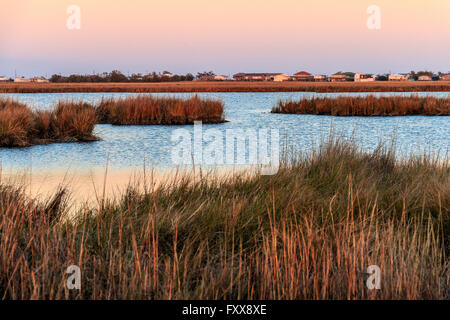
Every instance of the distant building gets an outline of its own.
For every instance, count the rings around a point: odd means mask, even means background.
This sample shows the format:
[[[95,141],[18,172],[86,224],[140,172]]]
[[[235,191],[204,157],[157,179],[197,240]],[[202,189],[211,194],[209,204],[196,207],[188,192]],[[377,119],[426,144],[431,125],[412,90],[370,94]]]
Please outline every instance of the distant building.
[[[432,81],[432,77],[428,75],[422,75],[418,77],[418,81]]]
[[[446,75],[442,75],[440,78],[441,81],[450,81],[450,74]]]
[[[327,81],[328,79],[329,78],[325,75],[314,75],[314,81],[319,82],[323,81]]]
[[[15,78],[14,81],[16,83],[28,83],[32,82],[31,79],[25,78],[21,77],[23,78]]]
[[[314,76],[311,74],[305,71],[301,71],[294,74],[294,79],[297,81],[314,81]]]
[[[356,73],[354,77],[354,81],[357,82],[371,82],[376,81],[376,76],[369,74],[360,73]]]
[[[217,81],[225,81],[229,80],[229,77],[225,75],[216,75],[215,77],[214,75],[214,80]]]
[[[276,76],[283,75],[283,73],[240,73],[233,75],[233,77],[236,81],[274,81],[274,77]]]
[[[9,78],[5,77],[0,77],[0,82],[9,82]]]
[[[46,79],[42,77],[34,77],[36,78],[31,78],[30,80],[31,82],[42,83],[49,83],[49,80]]]
[[[171,78],[175,76],[171,73],[172,72],[165,71],[160,75],[163,77]]]
[[[289,75],[283,74],[278,74],[273,76],[273,81],[278,82],[288,81],[292,79]]]
[[[343,82],[348,81],[348,77],[346,75],[342,74],[334,74],[330,77],[330,81],[333,82]]]
[[[404,74],[398,74],[394,75],[389,75],[388,80],[391,81],[407,81],[409,80],[409,76]]]

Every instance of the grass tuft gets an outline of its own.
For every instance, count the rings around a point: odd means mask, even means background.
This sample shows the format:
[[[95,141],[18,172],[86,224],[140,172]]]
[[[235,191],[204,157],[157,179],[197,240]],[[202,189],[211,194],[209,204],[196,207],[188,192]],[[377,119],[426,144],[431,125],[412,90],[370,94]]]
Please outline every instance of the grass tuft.
[[[370,153],[364,153],[352,144],[337,140],[332,140],[311,154],[282,164],[275,176],[243,175],[236,173],[225,179],[207,178],[200,179],[179,175],[176,181],[144,192],[132,184],[122,197],[106,199],[99,208],[85,207],[70,219],[64,215],[66,204],[60,192],[43,205],[28,199],[20,188],[2,185],[0,192],[0,296],[5,299],[449,299],[450,272],[448,259],[450,224],[450,185],[448,160],[443,161],[426,156],[399,160],[392,151],[381,147]],[[66,268],[73,264],[81,267],[81,290],[67,290],[66,285]],[[366,287],[367,269],[372,264],[381,268],[381,290],[370,290]]]
[[[377,97],[370,95],[365,97],[337,97],[333,98],[323,97],[314,97],[310,99],[302,99],[298,101],[287,100],[278,102],[277,106],[272,108],[272,113],[299,114],[330,115],[337,116],[396,116],[417,115],[440,116],[450,115],[450,97],[444,98],[411,96],[403,97],[399,96],[385,97]]]

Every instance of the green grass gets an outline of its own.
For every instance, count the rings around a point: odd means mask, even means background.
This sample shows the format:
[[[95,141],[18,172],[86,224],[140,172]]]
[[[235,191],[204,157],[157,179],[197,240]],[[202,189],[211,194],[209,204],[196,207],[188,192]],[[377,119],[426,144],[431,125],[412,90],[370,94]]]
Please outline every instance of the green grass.
[[[272,176],[234,174],[225,179],[212,176],[194,177],[179,175],[175,181],[144,191],[133,183],[122,197],[101,200],[98,206],[81,208],[77,215],[69,218],[63,190],[44,203],[29,199],[16,187],[1,185],[0,193],[0,296],[5,299],[449,299],[449,280],[450,182],[448,161],[427,156],[398,160],[392,151],[381,147],[371,153],[364,153],[351,144],[332,139],[308,156],[283,163],[278,173]],[[73,264],[80,266],[82,273],[81,290],[68,291],[65,286],[66,268]],[[368,290],[365,285],[368,265],[378,265],[382,269],[381,290]]]

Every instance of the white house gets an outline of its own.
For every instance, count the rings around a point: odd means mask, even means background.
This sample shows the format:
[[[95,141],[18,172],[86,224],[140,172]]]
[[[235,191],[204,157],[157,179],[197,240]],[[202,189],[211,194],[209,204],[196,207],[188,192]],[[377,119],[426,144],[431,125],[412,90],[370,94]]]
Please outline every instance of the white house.
[[[428,75],[422,75],[418,77],[418,81],[432,81],[432,77]]]
[[[407,81],[409,80],[409,76],[407,75],[398,74],[396,75],[389,75],[389,81]]]
[[[289,75],[283,74],[275,74],[277,75],[273,75],[273,81],[275,82],[279,82],[291,80],[291,77]]]
[[[2,77],[4,76],[0,77],[0,82],[7,82],[10,80],[6,77]]]
[[[29,79],[32,81],[30,82],[43,83],[49,83],[49,80],[46,79],[42,77],[37,77]]]
[[[375,75],[360,73],[356,73],[354,77],[354,81],[357,82],[369,82],[376,81],[376,77]]]
[[[225,81],[229,80],[229,77],[225,75],[215,75],[214,78],[215,81]]]
[[[25,78],[21,77],[23,78],[15,78],[14,81],[16,83],[28,83],[32,82],[31,79]]]
[[[327,81],[328,79],[329,78],[325,75],[321,75],[317,74],[318,75],[314,75],[314,81],[318,82],[323,81]]]

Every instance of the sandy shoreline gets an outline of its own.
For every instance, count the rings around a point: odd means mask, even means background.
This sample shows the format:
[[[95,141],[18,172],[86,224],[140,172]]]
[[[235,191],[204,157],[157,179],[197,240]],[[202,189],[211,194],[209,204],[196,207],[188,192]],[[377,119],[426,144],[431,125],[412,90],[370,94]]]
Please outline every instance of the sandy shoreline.
[[[179,180],[179,176],[186,176],[193,181],[207,177],[207,179],[224,179],[236,172],[249,174],[254,173],[256,169],[239,167],[241,168],[218,168],[211,170],[202,170],[189,168],[179,169],[173,169],[149,168],[145,170],[142,168],[136,168],[118,169],[94,168],[83,170],[76,170],[72,169],[64,170],[60,169],[50,170],[35,170],[3,171],[0,175],[0,183],[3,184],[19,186],[23,188],[27,195],[34,199],[43,200],[49,199],[61,187],[65,187],[70,193],[70,203],[76,206],[87,204],[92,205],[99,204],[102,198],[111,199],[116,199],[123,194],[130,185],[141,190],[151,191],[162,185],[169,185]]]

